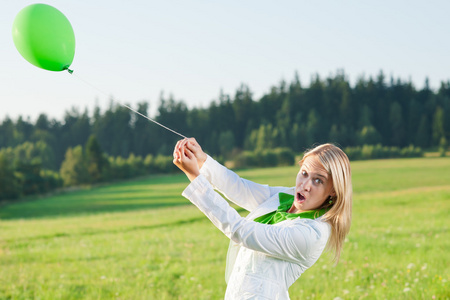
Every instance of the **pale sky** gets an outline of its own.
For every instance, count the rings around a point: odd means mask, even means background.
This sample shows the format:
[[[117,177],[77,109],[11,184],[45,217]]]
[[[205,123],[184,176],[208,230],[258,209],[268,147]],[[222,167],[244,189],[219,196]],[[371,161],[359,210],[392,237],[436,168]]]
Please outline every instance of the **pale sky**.
[[[400,1],[390,0],[364,1],[360,0],[346,1],[327,0],[319,1],[290,1],[240,0],[216,1],[196,0],[172,1],[130,0],[126,1],[102,0],[57,0],[49,1],[3,0],[0,10],[0,122],[7,115],[15,120],[21,115],[34,121],[40,113],[45,113],[50,117],[62,121],[64,112],[74,106],[82,110],[87,107],[91,113],[96,103],[102,108],[107,108],[110,97],[133,106],[144,100],[149,102],[153,113],[158,104],[161,91],[187,103],[189,107],[207,107],[211,101],[217,99],[221,89],[232,96],[241,83],[248,84],[256,100],[282,80],[291,81],[297,71],[304,86],[308,86],[312,75],[318,74],[323,78],[334,75],[338,69],[343,69],[352,83],[361,75],[376,77],[381,69],[388,78],[392,75],[405,81],[411,80],[419,90],[428,76],[432,88],[438,88],[441,81],[450,81],[450,1]],[[75,73],[45,71],[34,66],[20,56],[14,45],[11,32],[14,18],[21,9],[33,3],[45,3],[53,6],[66,15],[74,29],[76,41],[75,57],[71,67]]]

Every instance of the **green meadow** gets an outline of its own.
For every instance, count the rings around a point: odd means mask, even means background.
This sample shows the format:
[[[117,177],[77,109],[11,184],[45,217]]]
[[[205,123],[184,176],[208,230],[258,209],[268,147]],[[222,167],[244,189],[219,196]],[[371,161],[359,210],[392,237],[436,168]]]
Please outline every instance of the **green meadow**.
[[[224,280],[225,258],[228,245],[228,239],[180,194],[189,182],[182,173],[170,176],[150,177],[132,181],[77,190],[0,206],[0,299],[222,299],[226,288]],[[291,299],[450,299],[449,277],[450,255],[449,213],[450,209],[450,158],[411,159],[360,161],[352,163],[354,195],[352,227],[339,263],[336,267],[331,261],[331,255],[326,254],[289,289]],[[288,186],[294,185],[297,167],[245,170],[238,172],[241,176],[260,183]],[[248,213],[239,209],[242,216]]]

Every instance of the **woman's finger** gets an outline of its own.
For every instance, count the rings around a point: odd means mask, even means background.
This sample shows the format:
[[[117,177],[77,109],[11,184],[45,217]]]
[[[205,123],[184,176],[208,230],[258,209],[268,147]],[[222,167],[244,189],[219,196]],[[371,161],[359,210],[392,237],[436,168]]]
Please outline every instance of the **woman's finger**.
[[[187,146],[194,154],[198,159],[202,154],[203,152],[201,148],[198,144],[194,143],[191,141],[190,140],[187,144]]]
[[[187,141],[186,137],[185,139],[179,141],[179,148],[181,148],[183,144],[185,144]]]
[[[186,156],[190,159],[191,159],[196,156],[194,154],[190,149],[186,148],[185,147],[186,152],[185,150]]]
[[[177,151],[178,153],[177,147],[175,147],[173,153],[173,157],[176,158],[177,156]]]
[[[185,149],[183,146],[180,150],[180,156],[181,160],[186,159],[186,156]]]
[[[185,140],[179,140],[176,144],[174,148],[174,157],[176,154],[176,152],[180,150],[180,147],[181,143]]]
[[[197,144],[196,146],[192,141],[188,141],[187,146],[192,152],[196,153],[198,150]]]
[[[179,140],[176,145],[175,148],[179,150],[180,149],[182,144],[185,140],[184,138],[183,140]]]
[[[181,145],[181,147],[185,148],[188,142],[188,140],[186,139],[184,140],[183,141]]]
[[[195,138],[190,138],[189,140],[193,145],[198,146],[199,146],[199,145]]]

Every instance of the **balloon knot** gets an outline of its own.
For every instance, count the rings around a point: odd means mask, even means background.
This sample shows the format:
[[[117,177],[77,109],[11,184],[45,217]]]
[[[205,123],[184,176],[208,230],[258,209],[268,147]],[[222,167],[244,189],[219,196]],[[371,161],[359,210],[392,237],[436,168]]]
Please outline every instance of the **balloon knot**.
[[[71,74],[73,73],[73,70],[72,70],[68,68],[67,67],[67,71]]]

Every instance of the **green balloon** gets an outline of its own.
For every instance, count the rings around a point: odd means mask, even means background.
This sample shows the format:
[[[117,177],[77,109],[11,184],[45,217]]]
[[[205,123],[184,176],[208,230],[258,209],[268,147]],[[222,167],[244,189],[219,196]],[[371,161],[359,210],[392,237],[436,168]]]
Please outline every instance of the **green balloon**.
[[[21,55],[28,61],[34,65],[41,68],[52,71],[60,71],[68,69],[73,60],[75,52],[75,38],[73,29],[69,21],[60,11],[53,7],[45,4],[32,4],[22,9],[17,15],[13,23],[12,34],[15,46]]]

